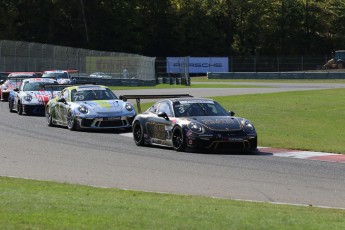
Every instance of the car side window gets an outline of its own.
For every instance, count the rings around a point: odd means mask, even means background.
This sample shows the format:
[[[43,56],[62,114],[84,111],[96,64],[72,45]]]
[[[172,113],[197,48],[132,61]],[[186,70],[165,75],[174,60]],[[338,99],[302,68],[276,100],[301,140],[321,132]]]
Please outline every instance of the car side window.
[[[160,104],[158,108],[157,114],[161,112],[165,112],[168,116],[172,116],[172,111],[170,106],[168,102],[164,102],[160,103]]]
[[[68,98],[68,91],[64,89],[65,90],[62,90],[59,96],[59,99],[64,98],[67,102]]]
[[[157,105],[159,104],[155,104],[151,106],[148,110],[149,112],[156,113],[157,109]]]

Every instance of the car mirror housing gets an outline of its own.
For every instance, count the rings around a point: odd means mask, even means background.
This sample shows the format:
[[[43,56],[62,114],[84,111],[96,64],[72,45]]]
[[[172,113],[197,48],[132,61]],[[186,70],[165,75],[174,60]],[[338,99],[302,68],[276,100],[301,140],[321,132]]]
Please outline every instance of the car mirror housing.
[[[168,115],[164,112],[159,112],[158,115],[158,117],[161,117],[167,120],[169,120],[169,119]]]
[[[65,99],[66,98],[62,98],[58,99],[58,102],[61,102],[65,104],[67,103]]]
[[[235,114],[235,112],[233,111],[229,111],[229,115],[232,116],[236,115]]]

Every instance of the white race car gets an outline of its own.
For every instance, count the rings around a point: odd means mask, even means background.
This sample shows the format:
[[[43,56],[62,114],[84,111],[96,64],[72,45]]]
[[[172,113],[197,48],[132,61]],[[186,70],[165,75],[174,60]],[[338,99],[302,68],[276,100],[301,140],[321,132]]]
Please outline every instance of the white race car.
[[[48,70],[43,72],[42,78],[50,78],[54,79],[60,84],[69,84],[73,83],[74,79],[72,79],[71,73],[75,73],[78,71],[74,70]]]
[[[124,129],[131,130],[133,120],[136,115],[136,112],[132,104],[126,101],[119,99],[108,87],[100,85],[81,85],[77,86],[72,86],[64,88],[57,97],[49,101],[45,110],[47,122],[49,126],[56,126],[54,125],[67,126],[69,130],[83,129]]]
[[[44,110],[45,106],[49,100],[57,96],[57,95],[62,89],[66,87],[66,85],[59,85],[55,79],[45,78],[30,78],[22,81],[19,87],[10,92],[9,101],[9,108],[10,112],[14,112],[16,110],[19,115],[24,113],[29,114],[44,114]]]

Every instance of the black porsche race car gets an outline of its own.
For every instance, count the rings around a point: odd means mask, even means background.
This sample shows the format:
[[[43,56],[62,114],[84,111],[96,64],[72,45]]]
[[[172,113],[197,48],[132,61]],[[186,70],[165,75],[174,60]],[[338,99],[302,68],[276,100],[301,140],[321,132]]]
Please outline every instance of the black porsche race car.
[[[150,107],[146,112],[138,114],[134,119],[132,127],[135,144],[139,146],[148,145],[159,145],[172,147],[177,151],[186,151],[196,149],[205,149],[214,152],[255,152],[257,149],[257,134],[253,124],[248,120],[244,118],[234,116],[234,112],[228,112],[218,103],[212,99],[187,97],[185,98],[173,98],[160,100]]]

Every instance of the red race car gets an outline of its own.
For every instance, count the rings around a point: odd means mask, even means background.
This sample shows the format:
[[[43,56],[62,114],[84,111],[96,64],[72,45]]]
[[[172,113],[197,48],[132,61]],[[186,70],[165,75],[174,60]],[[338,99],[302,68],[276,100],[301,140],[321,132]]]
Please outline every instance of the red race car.
[[[14,89],[18,87],[23,79],[32,78],[38,77],[38,74],[34,72],[12,72],[7,76],[7,80],[1,84],[0,91],[0,100],[3,101],[8,101],[9,93]]]

